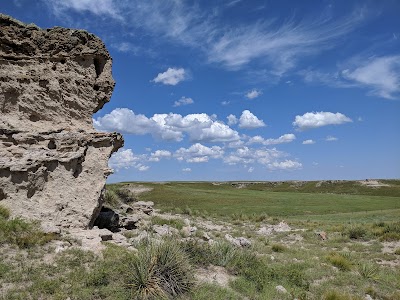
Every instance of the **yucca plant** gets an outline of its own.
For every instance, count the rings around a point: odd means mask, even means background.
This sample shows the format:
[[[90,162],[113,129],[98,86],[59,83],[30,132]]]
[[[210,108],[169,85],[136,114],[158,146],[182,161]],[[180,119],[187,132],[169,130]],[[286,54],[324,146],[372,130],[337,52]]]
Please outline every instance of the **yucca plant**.
[[[134,260],[130,266],[131,270],[128,274],[128,279],[127,286],[131,292],[132,299],[167,299],[167,295],[161,287],[160,283],[160,279],[156,273],[156,257],[152,256],[151,257],[151,253],[140,252],[136,260]]]
[[[159,244],[149,243],[144,247],[140,248],[137,257],[130,263],[128,273],[126,285],[130,290],[133,299],[167,299],[170,297],[176,297],[189,291],[193,284],[193,275],[189,260],[185,253],[180,248],[178,244],[171,241],[165,241]]]
[[[368,263],[360,263],[358,266],[358,272],[363,278],[375,280],[377,281],[379,279],[378,275],[379,271],[379,267],[377,265]]]

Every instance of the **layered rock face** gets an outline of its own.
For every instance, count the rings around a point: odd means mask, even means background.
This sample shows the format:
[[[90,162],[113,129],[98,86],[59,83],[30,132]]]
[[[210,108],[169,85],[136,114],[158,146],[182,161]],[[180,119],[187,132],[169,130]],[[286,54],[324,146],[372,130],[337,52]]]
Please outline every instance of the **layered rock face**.
[[[103,191],[106,178],[111,172],[107,164],[110,155],[124,145],[122,135],[115,133],[101,133],[94,130],[92,123],[92,115],[100,109],[109,101],[115,84],[111,72],[112,60],[102,41],[86,31],[61,28],[41,29],[33,25],[27,25],[4,15],[0,15],[0,204],[10,208],[13,214],[34,219],[40,219],[44,223],[65,227],[91,227],[101,208]]]

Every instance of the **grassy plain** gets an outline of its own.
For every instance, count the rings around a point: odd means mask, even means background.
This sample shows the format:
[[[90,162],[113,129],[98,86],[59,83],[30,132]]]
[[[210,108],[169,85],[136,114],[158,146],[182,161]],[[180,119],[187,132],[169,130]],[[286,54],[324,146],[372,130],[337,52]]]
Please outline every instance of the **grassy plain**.
[[[323,182],[284,182],[276,184],[267,182],[252,183],[248,182],[237,183],[233,182],[220,183],[200,182],[134,183],[153,188],[153,190],[140,196],[140,200],[155,201],[157,208],[164,211],[183,212],[189,208],[192,212],[219,217],[253,217],[264,215],[281,218],[293,221],[320,221],[333,223],[342,222],[394,221],[400,219],[400,180],[380,181],[391,186],[375,187],[366,187],[355,181]],[[122,186],[130,183],[122,183],[117,186]]]

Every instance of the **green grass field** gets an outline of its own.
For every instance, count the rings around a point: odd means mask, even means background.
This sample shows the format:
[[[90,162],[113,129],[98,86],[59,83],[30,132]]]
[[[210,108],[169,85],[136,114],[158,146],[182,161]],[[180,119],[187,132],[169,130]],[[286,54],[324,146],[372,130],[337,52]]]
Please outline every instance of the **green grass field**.
[[[153,188],[152,191],[140,195],[140,200],[156,202],[156,207],[166,211],[183,211],[189,209],[194,212],[213,215],[221,217],[230,217],[236,215],[253,216],[265,214],[271,217],[285,218],[287,220],[311,220],[328,222],[365,221],[394,221],[400,218],[400,185],[398,180],[384,181],[391,186],[374,188],[362,186],[352,181],[345,181],[322,184],[316,187],[316,182],[306,182],[299,184],[286,182],[276,185],[269,183],[244,183],[240,189],[236,183],[224,183],[219,185],[208,182],[182,182],[154,183],[122,183],[117,185],[121,186],[126,185],[142,185]]]

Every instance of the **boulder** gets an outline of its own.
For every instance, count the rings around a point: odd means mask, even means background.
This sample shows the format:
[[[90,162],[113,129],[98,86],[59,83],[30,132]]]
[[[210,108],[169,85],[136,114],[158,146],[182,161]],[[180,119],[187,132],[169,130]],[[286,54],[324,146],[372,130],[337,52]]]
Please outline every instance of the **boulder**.
[[[93,126],[92,115],[104,106],[110,99],[114,86],[111,70],[112,60],[102,41],[96,36],[85,31],[58,27],[43,30],[34,25],[27,25],[0,13],[0,204],[9,208],[12,214],[31,219],[43,220],[57,227],[84,228],[91,228],[102,206],[106,177],[113,172],[108,166],[108,160],[111,154],[124,145],[121,134],[97,132]]]
[[[190,236],[196,232],[197,231],[197,227],[188,226],[184,226],[181,231],[182,232],[184,236]]]
[[[286,288],[285,288],[281,285],[276,286],[275,288],[279,293],[286,294],[287,292]]]

